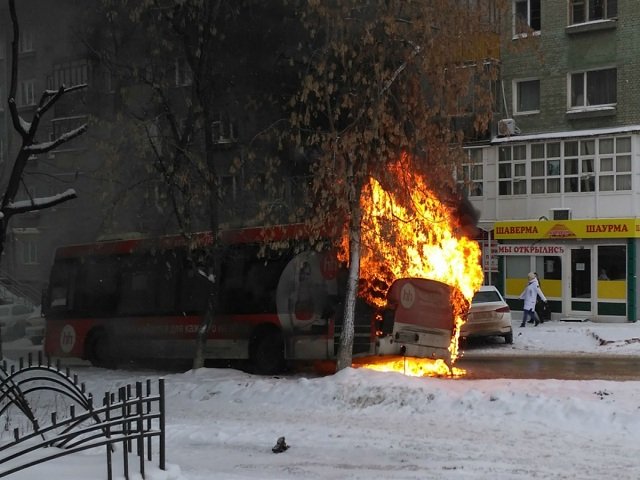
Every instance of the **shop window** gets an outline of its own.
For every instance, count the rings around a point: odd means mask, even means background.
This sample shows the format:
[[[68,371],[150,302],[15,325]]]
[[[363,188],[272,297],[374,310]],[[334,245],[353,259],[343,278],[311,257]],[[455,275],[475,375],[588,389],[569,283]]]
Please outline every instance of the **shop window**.
[[[562,298],[562,262],[561,257],[557,256],[534,256],[535,265],[534,270],[537,273],[541,288],[546,297],[557,298]]]
[[[541,28],[541,4],[540,0],[513,0],[513,23],[514,35],[519,36],[525,35],[531,31],[535,32],[539,32]]]
[[[526,145],[502,146],[499,151],[499,195],[503,196],[510,195],[522,195],[527,194],[526,169],[527,151]]]
[[[522,292],[527,282],[527,274],[531,271],[530,256],[505,256],[505,294],[510,297],[518,297]]]
[[[526,113],[538,113],[540,110],[540,81],[536,79],[532,80],[515,81],[515,103],[514,107],[515,113],[521,114]]]
[[[570,23],[575,24],[584,23],[590,21],[609,19],[617,17],[617,0],[570,0]]]
[[[541,284],[543,280],[562,280],[562,264],[561,257],[553,256],[535,256],[536,266],[535,270],[539,277]]]
[[[570,90],[570,108],[575,109],[581,109],[595,106],[614,105],[617,101],[617,68],[608,68],[610,69],[595,70],[570,74],[570,80],[569,84]]]
[[[505,271],[507,278],[521,278],[525,279],[531,270],[530,263],[530,257],[526,256],[507,256],[505,264]]]
[[[467,154],[468,161],[464,162],[461,167],[460,183],[469,197],[481,197],[483,194],[483,170],[482,149],[476,148],[473,149],[468,149],[464,152]]]
[[[610,246],[598,246],[598,280],[609,280],[613,281],[618,280],[626,280],[626,265],[627,261],[626,256],[626,247],[623,245],[614,245]]]

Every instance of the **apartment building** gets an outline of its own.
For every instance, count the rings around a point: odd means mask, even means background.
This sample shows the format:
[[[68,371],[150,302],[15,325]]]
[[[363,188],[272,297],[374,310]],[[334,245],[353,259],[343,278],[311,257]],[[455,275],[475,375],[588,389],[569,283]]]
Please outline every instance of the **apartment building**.
[[[510,0],[510,11],[504,26],[501,53],[501,89],[502,117],[496,120],[496,135],[486,144],[468,145],[469,162],[466,166],[470,199],[481,212],[481,227],[488,232],[485,244],[485,268],[505,294],[513,309],[521,310],[523,304],[517,299],[526,284],[527,271],[537,272],[555,318],[616,322],[635,321],[638,317],[637,299],[640,290],[636,278],[639,268],[640,224],[640,4],[636,0]]]
[[[83,199],[62,204],[42,212],[34,212],[12,218],[7,231],[0,275],[3,284],[37,302],[51,262],[54,245],[72,240],[83,241],[95,235],[100,221],[95,214],[99,207],[95,176],[90,173],[100,167],[100,162],[90,149],[98,137],[90,134],[77,138],[51,153],[32,157],[26,168],[18,200],[52,196],[73,187]],[[47,1],[34,0],[27,2],[16,2],[20,26],[18,49],[18,77],[16,100],[19,115],[26,122],[32,121],[44,90],[90,82],[92,71],[87,50],[72,34],[71,28],[81,10],[82,1],[66,0],[57,3],[57,8],[47,8]],[[0,172],[4,191],[21,139],[14,130],[7,102],[11,78],[11,47],[13,30],[6,2],[0,8],[0,125]],[[36,139],[42,142],[56,138],[61,134],[88,122],[91,111],[87,104],[91,93],[85,91],[72,94],[60,101],[42,118]],[[82,225],[83,229],[71,228],[76,225]]]
[[[74,188],[79,198],[45,210],[11,218],[0,266],[0,284],[8,282],[29,290],[34,302],[47,279],[56,248],[64,244],[92,242],[107,238],[176,233],[179,229],[167,192],[167,183],[151,168],[149,137],[160,139],[162,125],[153,121],[163,115],[157,103],[149,103],[149,89],[142,90],[148,78],[132,77],[131,71],[144,72],[162,81],[179,125],[183,128],[185,107],[193,84],[192,73],[184,57],[184,46],[177,45],[175,56],[163,53],[151,58],[158,40],[144,28],[130,28],[104,20],[106,3],[95,0],[20,0],[16,4],[20,28],[18,85],[16,98],[20,115],[27,122],[34,116],[42,91],[86,83],[87,88],[64,96],[41,120],[37,139],[44,142],[87,122],[89,131],[47,154],[34,156],[25,170],[23,187],[17,200],[49,196]],[[224,25],[224,41],[216,42],[213,54],[216,69],[208,83],[215,92],[215,110],[210,128],[216,156],[218,181],[222,189],[219,210],[220,226],[241,227],[259,223],[259,212],[266,212],[272,221],[287,221],[306,187],[309,163],[296,151],[279,152],[264,134],[283,115],[273,98],[289,98],[298,77],[290,66],[290,51],[295,51],[291,28],[280,24],[288,22],[289,14],[267,3],[258,6],[247,1],[246,11],[234,13]],[[11,43],[13,31],[7,3],[0,3],[0,182],[7,182],[20,141],[5,103],[10,84]],[[260,163],[252,158],[267,159],[282,158],[282,178],[272,190],[266,188]],[[211,228],[204,197],[192,204],[194,215],[191,230]],[[112,47],[110,28],[119,29],[120,52],[107,62],[101,52]],[[191,147],[194,157],[203,158],[203,131],[194,132]],[[144,122],[146,133],[134,138],[130,126]],[[163,148],[159,139],[153,146]]]

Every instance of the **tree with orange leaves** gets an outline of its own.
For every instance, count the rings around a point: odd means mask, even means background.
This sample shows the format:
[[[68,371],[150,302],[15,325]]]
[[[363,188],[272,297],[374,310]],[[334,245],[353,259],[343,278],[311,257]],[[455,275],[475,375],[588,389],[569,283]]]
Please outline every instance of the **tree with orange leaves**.
[[[402,203],[416,212],[410,184],[391,173],[388,166],[405,154],[403,167],[407,173],[423,176],[441,197],[455,193],[456,182],[453,173],[460,156],[463,133],[455,127],[454,120],[464,114],[478,132],[486,129],[493,110],[492,82],[496,80],[496,63],[490,59],[497,56],[499,0],[330,0],[307,0],[301,10],[303,23],[311,38],[304,61],[306,66],[301,77],[301,87],[291,103],[291,118],[293,141],[311,155],[313,210],[308,222],[311,229],[320,233],[328,224],[337,226],[346,239],[349,275],[337,366],[338,371],[352,364],[355,307],[360,275],[361,250],[371,247],[363,242],[363,214],[360,201],[369,178],[375,178]]]

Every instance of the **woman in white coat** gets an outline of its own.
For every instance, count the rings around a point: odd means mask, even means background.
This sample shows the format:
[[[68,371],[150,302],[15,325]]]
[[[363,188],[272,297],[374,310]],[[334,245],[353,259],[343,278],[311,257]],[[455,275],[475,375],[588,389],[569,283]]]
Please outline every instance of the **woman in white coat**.
[[[538,280],[533,272],[529,272],[528,275],[528,283],[519,298],[524,300],[522,323],[521,323],[520,327],[525,327],[528,319],[531,319],[535,321],[535,326],[539,325],[539,322],[535,314],[535,307],[538,295],[546,304],[547,300],[539,286]]]

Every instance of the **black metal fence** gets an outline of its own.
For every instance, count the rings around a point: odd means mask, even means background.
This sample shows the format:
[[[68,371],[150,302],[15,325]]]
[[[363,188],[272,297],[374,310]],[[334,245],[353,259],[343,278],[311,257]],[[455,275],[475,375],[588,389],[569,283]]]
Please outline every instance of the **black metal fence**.
[[[141,476],[145,479],[145,462],[152,462],[154,449],[157,453],[159,469],[165,470],[165,408],[164,379],[159,379],[156,393],[152,391],[151,379],[122,387],[116,392],[105,392],[101,406],[94,406],[93,395],[85,393],[85,384],[79,384],[77,375],[71,375],[68,367],[63,371],[58,362],[54,367],[48,358],[44,364],[40,354],[35,364],[30,355],[26,364],[20,359],[19,364],[8,366],[5,360],[0,367],[0,418],[9,414],[12,408],[21,413],[27,420],[29,428],[14,428],[12,439],[4,441],[0,438],[0,478],[16,472],[63,456],[98,447],[105,446],[107,475],[108,480],[113,479],[113,459],[118,447],[121,452],[124,478],[129,479],[130,468],[136,467]],[[67,412],[61,416],[58,411],[49,411],[46,421],[42,419],[42,409],[36,410],[30,400],[38,392],[44,392],[65,398],[70,401]]]

